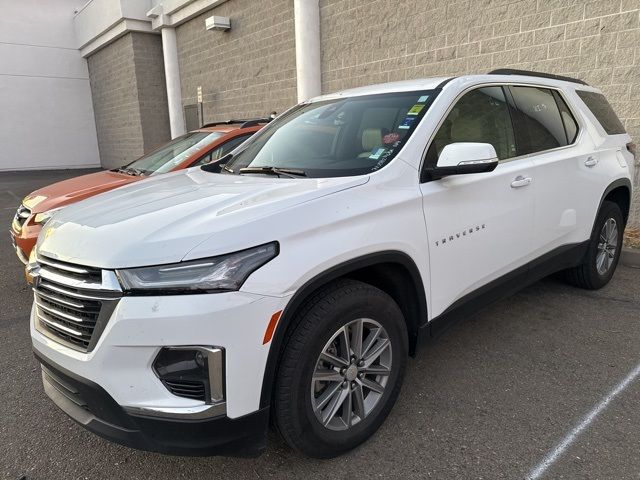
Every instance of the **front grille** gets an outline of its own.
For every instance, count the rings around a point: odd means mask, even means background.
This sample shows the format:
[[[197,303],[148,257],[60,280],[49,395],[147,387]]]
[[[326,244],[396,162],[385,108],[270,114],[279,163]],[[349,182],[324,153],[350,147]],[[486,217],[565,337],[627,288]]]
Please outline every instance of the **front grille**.
[[[169,390],[175,395],[182,397],[204,401],[206,400],[206,392],[204,382],[182,380],[172,381],[165,380],[164,382]]]
[[[50,338],[77,350],[87,353],[94,347],[121,294],[111,286],[107,290],[103,277],[103,271],[92,267],[86,267],[50,259],[39,255],[37,259],[38,269],[36,273],[37,278],[34,294],[38,330]]]
[[[18,208],[16,213],[14,217],[13,223],[16,228],[19,232],[22,227],[31,214],[31,210],[25,206],[21,204]]]

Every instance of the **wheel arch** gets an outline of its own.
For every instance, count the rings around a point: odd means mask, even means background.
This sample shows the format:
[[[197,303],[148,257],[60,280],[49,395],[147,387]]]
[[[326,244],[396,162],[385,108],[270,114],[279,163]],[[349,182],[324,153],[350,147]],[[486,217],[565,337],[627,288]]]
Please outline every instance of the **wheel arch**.
[[[419,270],[411,257],[405,253],[398,251],[383,251],[352,259],[332,267],[309,280],[297,290],[283,311],[272,339],[263,377],[260,404],[262,408],[270,405],[275,377],[287,334],[295,325],[293,320],[297,311],[314,292],[340,278],[348,278],[372,285],[384,291],[394,299],[402,311],[407,323],[410,353],[414,355],[419,329],[428,322],[427,304],[424,286]]]
[[[630,210],[631,202],[631,181],[627,178],[620,178],[609,185],[605,190],[600,201],[596,217],[604,201],[612,201],[619,206],[623,214],[623,218],[626,226]]]

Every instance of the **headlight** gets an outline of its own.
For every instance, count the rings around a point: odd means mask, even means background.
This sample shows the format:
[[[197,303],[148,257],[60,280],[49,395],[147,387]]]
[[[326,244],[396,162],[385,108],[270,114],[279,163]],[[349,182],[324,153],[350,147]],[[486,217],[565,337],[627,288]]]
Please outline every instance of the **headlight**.
[[[197,260],[157,266],[117,270],[116,272],[124,289],[131,291],[156,291],[160,290],[175,293],[187,293],[199,291],[211,292],[218,291],[234,291],[240,288],[250,274],[277,256],[279,249],[277,241],[268,244],[225,255]]]
[[[50,210],[36,214],[34,218],[34,222],[35,224],[44,225],[53,215],[53,214],[62,209],[62,207]]]

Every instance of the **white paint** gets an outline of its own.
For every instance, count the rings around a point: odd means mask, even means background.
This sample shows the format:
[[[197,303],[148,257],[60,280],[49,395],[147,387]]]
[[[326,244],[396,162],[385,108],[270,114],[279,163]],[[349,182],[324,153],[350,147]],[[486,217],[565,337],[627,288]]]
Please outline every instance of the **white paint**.
[[[157,5],[162,5],[162,14],[152,19],[153,27],[156,30],[162,26],[177,26],[199,15],[204,12],[220,5],[229,0],[151,0]]]
[[[298,101],[301,102],[321,94],[320,21],[319,0],[294,0],[294,10],[297,86]]]
[[[0,26],[0,104],[2,111],[0,118],[0,170],[92,167],[100,165],[92,101],[86,61],[77,50],[73,26],[74,11],[78,0],[62,0],[55,2],[42,2],[38,0],[25,0],[18,2],[4,2]]]
[[[164,64],[166,83],[169,114],[171,137],[175,138],[185,133],[185,123],[182,105],[180,78],[177,47],[177,43],[175,29],[170,27],[166,27],[161,30],[162,38]]]
[[[595,419],[608,405],[614,398],[627,388],[627,386],[637,378],[640,374],[640,364],[639,364],[584,417],[580,422],[534,469],[533,468],[527,477],[530,480],[536,480],[542,477],[551,465],[555,463],[562,454],[574,443],[576,439]]]
[[[83,7],[77,14],[74,19],[74,23],[76,38],[76,48],[83,48],[100,36],[103,35],[123,20],[133,20],[144,21],[146,25],[150,23],[145,14],[151,6],[151,0],[92,0]],[[96,46],[97,49],[105,44]],[[146,29],[151,30],[149,24]]]
[[[132,32],[155,33],[152,29],[150,23],[146,21],[129,19],[124,19],[114,25],[106,31],[95,38],[80,49],[81,54],[85,59],[93,53],[116,40],[127,33]]]

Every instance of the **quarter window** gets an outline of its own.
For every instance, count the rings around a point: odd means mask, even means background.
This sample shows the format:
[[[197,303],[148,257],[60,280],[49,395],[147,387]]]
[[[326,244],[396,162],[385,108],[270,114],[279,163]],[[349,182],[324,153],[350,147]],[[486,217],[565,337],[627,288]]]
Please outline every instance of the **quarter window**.
[[[512,115],[519,155],[524,155],[551,149],[567,145],[567,136],[561,115],[552,90],[536,87],[510,86],[513,98]]]
[[[608,135],[622,134],[626,133],[624,127],[618,118],[613,109],[604,96],[600,93],[581,90],[576,90],[576,92],[596,118]]]
[[[516,156],[516,150],[513,129],[509,114],[509,110],[502,87],[492,86],[473,90],[465,94],[455,105],[445,119],[435,136],[427,153],[427,163],[434,166],[437,162],[437,158],[444,147],[449,144],[459,142],[473,142],[488,143],[493,145],[500,160],[507,159]]]

